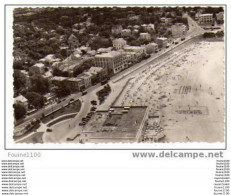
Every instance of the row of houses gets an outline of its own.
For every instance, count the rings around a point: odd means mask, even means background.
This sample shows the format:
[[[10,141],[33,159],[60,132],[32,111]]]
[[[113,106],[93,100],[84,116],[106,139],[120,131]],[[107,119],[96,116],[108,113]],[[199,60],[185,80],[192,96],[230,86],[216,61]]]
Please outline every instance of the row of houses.
[[[113,35],[117,35],[126,36],[130,35],[132,33],[137,32],[142,28],[147,31],[154,31],[155,29],[155,25],[153,24],[143,24],[141,25],[135,25],[133,26],[129,25],[126,29],[122,29],[124,28],[120,25],[116,25],[112,27],[111,31]]]
[[[76,77],[69,77],[55,76],[50,78],[50,84],[53,86],[59,86],[63,87],[63,86],[68,89],[72,92],[82,91],[92,86],[94,80],[95,81],[99,81],[105,78],[106,74],[105,70],[101,67],[91,67],[89,70],[81,74]]]
[[[200,24],[204,25],[209,24],[214,24],[212,23],[216,20],[215,19],[219,22],[223,22],[224,20],[224,12],[220,12],[216,14],[214,19],[214,15],[211,13],[202,14],[198,13],[196,14],[195,19],[197,19],[199,23]]]
[[[94,63],[96,67],[101,67],[110,75],[115,74],[127,68],[129,64],[135,63],[141,61],[146,54],[150,54],[154,52],[159,48],[166,47],[167,43],[167,38],[159,37],[157,39],[157,43],[150,43],[146,45],[140,46],[128,46],[126,41],[122,38],[114,39],[113,42],[113,48],[101,48],[94,52],[94,54],[90,57],[82,58],[81,54],[79,54],[77,50],[73,53],[67,58],[61,62],[50,55],[46,58],[50,60],[41,60],[37,63],[29,68],[29,75],[44,75],[50,71],[52,77],[53,69],[58,69],[63,72],[67,72],[69,77],[73,77],[73,74],[76,69],[80,68],[83,63],[87,60],[94,59]],[[151,37],[146,33],[142,33],[143,39],[148,39]],[[44,64],[46,61],[48,64]],[[109,66],[106,64],[112,64]]]
[[[99,81],[105,78],[106,74],[105,70],[103,68],[99,67],[91,67],[89,70],[81,74],[76,77],[65,77],[59,76],[49,77],[49,84],[51,88],[60,86],[70,90],[71,92],[75,92],[82,91],[92,86],[92,82],[94,82],[94,80],[98,80]],[[14,104],[19,104],[23,106],[27,111],[28,109],[28,101],[24,96],[20,94],[20,95],[14,98]],[[21,73],[16,73],[19,74],[24,74],[24,73],[22,70],[18,72],[23,72]],[[24,76],[24,78],[27,78],[27,74],[26,77]]]

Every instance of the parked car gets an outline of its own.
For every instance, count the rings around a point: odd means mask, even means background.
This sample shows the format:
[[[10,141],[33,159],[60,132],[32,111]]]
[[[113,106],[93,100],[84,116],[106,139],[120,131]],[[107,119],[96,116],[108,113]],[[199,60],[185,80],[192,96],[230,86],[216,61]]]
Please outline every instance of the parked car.
[[[87,93],[87,91],[82,91],[82,95],[86,95]]]
[[[97,101],[96,100],[92,100],[91,103],[93,105],[97,105]]]
[[[94,111],[96,110],[96,107],[90,107],[92,108],[89,110]]]
[[[52,132],[52,129],[49,128],[45,131],[48,132]]]
[[[108,83],[108,79],[103,79],[105,80],[101,81],[101,85],[103,85],[107,83]]]

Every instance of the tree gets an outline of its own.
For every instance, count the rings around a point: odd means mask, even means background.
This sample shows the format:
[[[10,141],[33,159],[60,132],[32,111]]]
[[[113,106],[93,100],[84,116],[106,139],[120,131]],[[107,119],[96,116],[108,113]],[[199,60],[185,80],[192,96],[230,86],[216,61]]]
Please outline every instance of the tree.
[[[26,86],[25,80],[21,77],[17,76],[14,72],[13,76],[14,78],[13,84],[16,90],[17,89],[18,90],[22,88],[25,88]]]
[[[14,111],[14,115],[16,120],[18,120],[24,117],[26,113],[26,110],[24,106],[20,104],[15,104],[13,105]]]
[[[217,37],[224,37],[224,31],[218,31],[216,34]]]
[[[71,91],[63,85],[58,86],[57,89],[56,87],[54,91],[56,96],[60,98],[70,95]]]
[[[42,94],[49,92],[49,84],[47,79],[42,77],[43,76],[33,76],[31,79],[31,86],[32,84],[31,89],[32,91]]]
[[[60,69],[56,68],[54,68],[53,72],[53,76],[59,76],[68,77],[68,72],[66,71],[61,71]]]
[[[26,95],[25,95],[28,100],[29,104],[33,105],[35,108],[40,108],[44,106],[44,97],[38,93],[34,92],[27,92]]]

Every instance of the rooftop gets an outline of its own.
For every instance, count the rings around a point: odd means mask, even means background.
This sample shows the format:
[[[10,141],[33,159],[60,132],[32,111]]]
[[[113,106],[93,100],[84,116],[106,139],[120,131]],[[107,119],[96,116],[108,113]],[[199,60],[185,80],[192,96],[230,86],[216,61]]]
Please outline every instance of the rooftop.
[[[88,71],[88,72],[93,73],[97,73],[102,71],[104,69],[101,67],[91,67]]]
[[[87,125],[84,131],[84,133],[88,133],[88,137],[91,139],[103,139],[105,140],[110,139],[110,141],[114,139],[124,140],[135,141],[137,136],[138,130],[144,125],[143,121],[145,118],[147,111],[147,107],[145,106],[136,106],[132,107],[112,107],[111,109],[104,111],[97,111]]]
[[[209,13],[205,14],[201,14],[200,16],[213,16],[213,14]]]
[[[139,46],[128,46],[128,45],[124,47],[124,50],[137,51],[142,49],[145,47]]]
[[[53,80],[58,81],[63,81],[67,79],[67,77],[57,76],[53,76],[55,77],[51,78],[52,82]]]
[[[40,67],[41,68],[46,66],[42,63],[35,63],[37,64],[33,65],[33,67]]]
[[[111,58],[121,55],[122,53],[118,51],[111,51],[111,52],[100,54],[95,56],[95,57],[104,58]]]
[[[20,95],[14,98],[14,100],[15,104],[16,102],[20,102],[23,103],[28,101],[24,96]]]
[[[116,43],[126,43],[126,42],[123,38],[119,38],[114,40],[113,39],[113,44]]]
[[[156,39],[161,40],[167,40],[167,38],[163,37],[159,37]]]

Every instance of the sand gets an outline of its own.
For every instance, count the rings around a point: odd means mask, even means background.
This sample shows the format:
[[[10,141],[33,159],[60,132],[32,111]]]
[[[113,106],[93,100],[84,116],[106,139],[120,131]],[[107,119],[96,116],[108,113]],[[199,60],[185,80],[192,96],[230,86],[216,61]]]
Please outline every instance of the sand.
[[[134,105],[144,105],[149,106],[150,115],[155,114],[162,116],[162,122],[166,135],[165,142],[224,142],[224,52],[224,42],[215,42],[201,41],[193,43],[182,49],[172,54],[162,61],[148,66],[145,70],[139,73],[130,81],[121,95],[115,103],[116,106]]]

